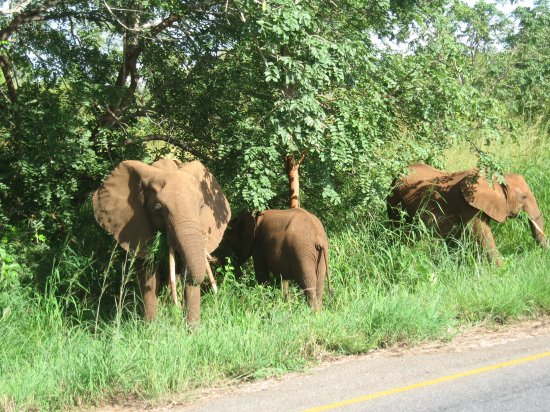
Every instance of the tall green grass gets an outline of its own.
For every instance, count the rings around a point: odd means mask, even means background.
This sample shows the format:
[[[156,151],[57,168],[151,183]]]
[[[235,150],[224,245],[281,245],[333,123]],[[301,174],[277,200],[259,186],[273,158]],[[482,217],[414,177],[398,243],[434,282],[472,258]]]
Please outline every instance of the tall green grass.
[[[317,314],[309,310],[300,291],[294,287],[291,302],[284,302],[279,286],[256,286],[249,270],[244,279],[237,281],[229,270],[226,274],[218,297],[207,291],[202,298],[201,326],[195,331],[188,330],[181,313],[169,304],[167,290],[161,294],[159,315],[151,325],[141,321],[139,295],[136,289],[131,263],[114,251],[111,261],[123,260],[122,264],[100,267],[92,258],[73,252],[69,245],[54,267],[44,290],[39,292],[29,286],[0,291],[0,410],[55,410],[128,398],[149,400],[190,397],[195,389],[266,377],[302,369],[327,355],[360,353],[401,342],[412,344],[431,339],[450,339],[460,326],[482,322],[503,322],[550,312],[550,252],[539,249],[531,238],[525,218],[493,226],[497,244],[506,262],[500,270],[490,264],[472,240],[467,237],[456,242],[445,242],[421,228],[406,234],[388,229],[382,217],[354,222],[353,226],[330,234],[330,256],[335,297],[325,296],[325,309]],[[528,134],[521,142],[537,155],[524,156],[526,149],[511,150],[516,146],[506,147],[513,170],[526,175],[545,215],[550,216],[549,144]],[[93,277],[95,283],[83,282]]]

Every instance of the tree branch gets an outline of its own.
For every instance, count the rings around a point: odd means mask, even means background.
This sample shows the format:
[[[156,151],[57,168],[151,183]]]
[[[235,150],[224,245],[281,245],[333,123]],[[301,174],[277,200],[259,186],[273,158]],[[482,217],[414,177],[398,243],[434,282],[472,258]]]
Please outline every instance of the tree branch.
[[[11,15],[19,13],[24,9],[30,4],[32,0],[25,0],[14,8],[3,11],[0,11],[0,14],[7,16],[7,15]]]
[[[103,3],[108,12],[119,25],[129,32],[144,32],[149,31],[151,37],[155,37],[159,33],[168,27],[176,21],[179,16],[175,14],[172,14],[167,18],[163,20],[156,20],[153,22],[147,23],[141,26],[135,25],[128,25],[124,23],[113,13],[113,9],[118,10],[123,10],[136,13],[140,10],[121,9],[117,9],[109,6],[109,4],[104,0]]]
[[[146,37],[143,36],[137,40],[138,34],[132,31],[126,33],[123,48],[123,61],[120,67],[114,86],[118,89],[123,89],[130,74],[130,84],[124,95],[115,102],[109,105],[107,111],[101,117],[97,126],[92,133],[91,141],[95,141],[100,129],[106,127],[112,126],[117,120],[119,116],[130,104],[137,88],[139,76],[137,68],[137,62],[144,49]],[[149,30],[149,34],[148,38],[154,38],[164,30],[172,25],[180,17],[175,14],[171,14]],[[131,12],[135,14],[136,10]],[[130,24],[131,27],[136,24]]]
[[[25,11],[24,10],[31,1],[25,1],[15,8],[7,11],[15,14],[21,11],[21,13],[15,16],[11,22],[0,31],[0,42],[6,42],[21,25],[37,21],[42,21],[58,17],[59,16],[46,16],[42,14],[60,4],[66,3],[68,4],[73,1],[59,0],[51,0],[39,7]],[[4,76],[7,89],[8,89],[8,97],[11,103],[17,102],[17,93],[11,72],[11,62],[4,45],[0,44],[0,68]]]
[[[15,103],[17,100],[17,94],[10,68],[10,60],[7,54],[0,54],[0,67],[4,76],[5,81],[8,91],[8,98],[11,103]],[[0,44],[0,51],[2,46]]]
[[[25,11],[18,15],[14,17],[10,24],[1,30],[0,31],[0,41],[9,39],[11,36],[17,29],[21,25],[36,21],[44,20],[48,19],[48,16],[44,16],[43,13],[56,6],[62,4],[69,4],[74,3],[74,0],[70,1],[64,0],[50,0],[43,5],[39,7]]]
[[[166,29],[176,22],[180,17],[179,15],[175,14],[170,14],[167,18],[163,20],[158,24],[156,26],[152,26],[150,30],[150,37],[154,37],[158,35],[158,34]]]

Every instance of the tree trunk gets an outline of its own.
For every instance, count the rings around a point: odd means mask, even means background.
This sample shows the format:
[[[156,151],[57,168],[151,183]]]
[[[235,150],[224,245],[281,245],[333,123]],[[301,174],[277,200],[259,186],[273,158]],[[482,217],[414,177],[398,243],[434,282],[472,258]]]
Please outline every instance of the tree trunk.
[[[285,168],[288,175],[289,181],[289,208],[300,208],[299,177],[299,168],[307,153],[304,151],[299,161],[295,162],[292,154],[287,155],[285,158]]]

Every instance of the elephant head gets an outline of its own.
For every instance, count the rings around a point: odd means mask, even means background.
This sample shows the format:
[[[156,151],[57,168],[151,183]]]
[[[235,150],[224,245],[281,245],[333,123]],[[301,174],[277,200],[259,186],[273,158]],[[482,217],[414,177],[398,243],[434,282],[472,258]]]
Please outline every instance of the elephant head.
[[[216,253],[218,257],[222,259],[228,256],[232,256],[236,259],[235,263],[238,268],[251,256],[257,222],[257,218],[260,212],[241,212],[239,215],[230,221],[225,232],[219,249]]]
[[[486,178],[480,175],[477,171],[469,174],[459,182],[461,192],[468,204],[477,209],[483,212],[491,218],[501,223],[509,217],[516,217],[521,211],[525,211],[528,217],[533,236],[538,243],[543,247],[547,246],[547,242],[544,231],[543,217],[536,200],[533,194],[525,180],[522,176],[514,174],[506,174],[504,184],[499,184],[495,177],[493,180],[493,187],[490,186]]]
[[[219,244],[230,217],[229,205],[217,181],[201,162],[196,161],[185,163],[168,159],[162,159],[150,165],[135,160],[123,161],[117,166],[93,195],[94,214],[98,223],[114,236],[118,243],[127,251],[136,251],[141,258],[146,256],[151,242],[158,230],[165,233],[169,247],[176,251],[187,268],[185,290],[188,322],[193,323],[199,320],[200,308],[200,284],[204,279],[207,263],[205,255],[212,252]]]

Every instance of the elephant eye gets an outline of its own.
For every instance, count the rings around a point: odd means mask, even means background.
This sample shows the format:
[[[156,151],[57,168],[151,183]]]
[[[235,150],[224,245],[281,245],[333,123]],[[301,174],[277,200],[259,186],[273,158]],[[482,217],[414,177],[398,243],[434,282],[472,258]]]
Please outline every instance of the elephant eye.
[[[156,203],[153,207],[153,211],[160,211],[162,209],[162,205],[160,203]]]

